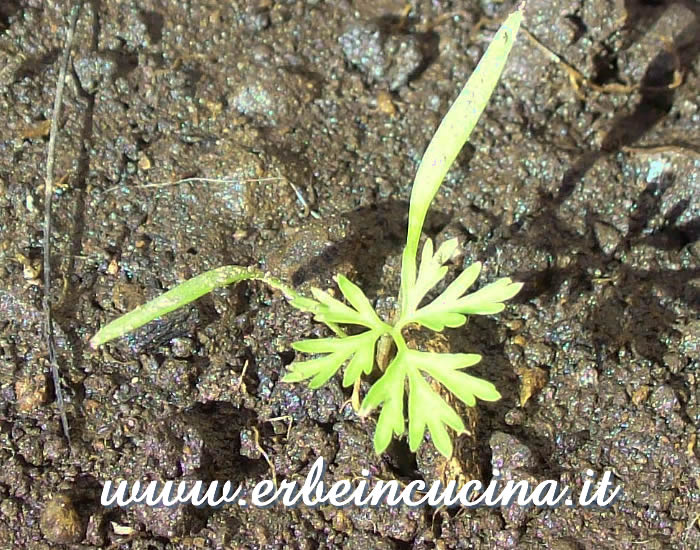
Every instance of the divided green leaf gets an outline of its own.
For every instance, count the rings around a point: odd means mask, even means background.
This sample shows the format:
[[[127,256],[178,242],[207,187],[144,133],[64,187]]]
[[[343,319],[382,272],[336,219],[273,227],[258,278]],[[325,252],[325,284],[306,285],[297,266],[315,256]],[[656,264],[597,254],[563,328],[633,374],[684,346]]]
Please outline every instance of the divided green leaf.
[[[374,448],[377,453],[383,452],[388,446],[393,436],[400,436],[405,432],[404,407],[404,390],[405,368],[402,354],[400,351],[387,368],[384,374],[370,389],[363,401],[359,412],[360,416],[366,416],[375,408],[382,404],[374,436]]]
[[[435,253],[432,239],[427,239],[424,246],[419,269],[415,285],[408,289],[407,294],[406,309],[402,311],[407,314],[414,311],[429,291],[435,287],[445,276],[448,270],[444,265],[452,256],[456,250],[458,245],[458,241],[456,238],[444,242]]]
[[[463,325],[466,321],[466,315],[487,315],[501,312],[505,307],[503,302],[515,296],[522,287],[522,283],[514,283],[508,278],[501,278],[473,293],[463,296],[464,292],[474,283],[481,269],[481,262],[476,262],[464,271],[449,285],[447,289],[427,305],[419,309],[408,318],[406,322],[414,322],[435,331],[441,331],[446,327],[454,328]]]
[[[388,327],[378,316],[360,288],[344,276],[339,275],[336,279],[343,295],[351,305],[351,307],[331,296],[327,292],[313,287],[311,291],[318,304],[315,308],[315,320],[326,324],[339,323],[364,326],[370,329],[387,331]]]
[[[319,354],[328,354],[322,357],[306,361],[293,363],[289,371],[282,380],[286,382],[297,382],[311,378],[310,387],[317,388],[326,383],[340,368],[346,361],[352,357],[345,371],[343,382],[344,387],[350,386],[358,380],[362,373],[368,374],[373,370],[376,342],[383,332],[376,330],[370,330],[353,336],[313,339],[300,341],[293,344],[295,350],[306,353]]]
[[[409,430],[409,446],[414,452],[420,444],[427,428],[438,450],[445,456],[450,456],[452,452],[451,438],[445,427],[450,427],[458,433],[464,432],[464,425],[457,413],[426,380],[424,374],[443,386],[456,397],[468,406],[474,406],[477,398],[488,401],[497,401],[501,397],[493,384],[460,371],[479,362],[481,357],[476,354],[431,353],[404,348],[396,356],[383,375],[370,389],[361,406],[360,415],[366,415],[375,408],[382,405],[374,440],[376,452],[383,452],[389,444],[393,435],[403,435],[405,422],[403,410],[405,383],[408,379],[409,394],[408,408]]]

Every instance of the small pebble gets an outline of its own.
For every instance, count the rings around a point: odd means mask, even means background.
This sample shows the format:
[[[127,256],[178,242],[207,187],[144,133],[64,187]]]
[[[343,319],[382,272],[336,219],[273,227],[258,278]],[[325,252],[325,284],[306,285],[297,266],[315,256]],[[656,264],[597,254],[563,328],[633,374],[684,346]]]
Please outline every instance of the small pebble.
[[[17,410],[23,413],[27,413],[32,411],[46,402],[48,393],[47,382],[46,377],[42,374],[32,376],[26,376],[20,379],[15,382],[15,391]]]
[[[526,418],[526,416],[523,410],[519,408],[513,408],[508,411],[505,416],[505,421],[507,425],[514,426],[522,425]]]
[[[535,465],[535,461],[532,451],[515,437],[509,434],[502,432],[494,432],[489,441],[492,453],[492,466],[494,471],[498,471],[503,474],[518,469],[529,469]]]
[[[664,384],[655,389],[651,395],[649,403],[654,410],[663,418],[667,418],[671,415],[673,411],[679,408],[679,400],[671,386]]]
[[[647,385],[641,385],[633,391],[631,395],[631,399],[633,404],[638,406],[644,403],[647,399],[650,392],[650,387]]]
[[[601,250],[607,255],[611,255],[620,244],[621,236],[615,228],[609,225],[597,221],[594,225],[594,231],[596,239]]]
[[[78,57],[74,62],[74,69],[83,90],[87,93],[92,94],[96,92],[101,85],[112,80],[117,73],[118,69],[118,65],[114,57],[104,53],[92,52],[84,56]]]
[[[140,170],[147,171],[153,166],[150,159],[145,153],[141,152],[140,151],[137,164]]]
[[[174,357],[179,358],[185,358],[189,357],[193,354],[194,344],[190,338],[178,337],[171,340],[171,346],[172,352]]]
[[[387,84],[391,91],[395,91],[404,86],[423,64],[424,58],[418,39],[412,35],[390,35],[383,32],[379,25],[369,22],[364,22],[353,25],[339,37],[339,41],[348,62],[356,67],[363,73],[368,84],[381,83]]]
[[[66,495],[57,495],[47,502],[40,518],[40,528],[45,538],[54,543],[59,544],[68,544],[77,543],[82,540],[84,530],[81,519],[70,497]]]

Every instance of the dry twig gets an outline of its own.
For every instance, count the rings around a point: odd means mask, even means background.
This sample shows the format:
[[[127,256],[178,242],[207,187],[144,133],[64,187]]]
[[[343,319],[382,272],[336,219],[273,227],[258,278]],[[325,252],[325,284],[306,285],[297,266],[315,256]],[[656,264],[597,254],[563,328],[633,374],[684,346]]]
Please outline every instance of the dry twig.
[[[51,210],[54,185],[54,174],[55,154],[59,120],[64,87],[77,21],[82,3],[77,3],[71,10],[65,46],[61,61],[52,114],[47,155],[45,183],[44,190],[44,229],[43,252],[44,291],[43,300],[44,324],[44,332],[47,344],[50,365],[55,394],[63,431],[70,449],[72,448],[61,383],[60,375],[56,355],[51,304],[51,235],[52,231],[51,218]]]
[[[649,91],[665,91],[674,89],[680,86],[683,80],[680,68],[680,62],[671,42],[664,40],[665,45],[674,56],[676,67],[674,71],[674,80],[669,84],[665,86],[652,86],[644,85],[640,83],[636,84],[627,85],[615,83],[610,83],[602,85],[597,84],[586,77],[578,70],[546,46],[529,31],[523,27],[522,30],[529,40],[551,60],[560,65],[566,72],[572,87],[577,95],[581,99],[585,99],[585,95],[580,88],[583,86],[587,87],[597,92],[615,94],[628,94],[636,90]]]

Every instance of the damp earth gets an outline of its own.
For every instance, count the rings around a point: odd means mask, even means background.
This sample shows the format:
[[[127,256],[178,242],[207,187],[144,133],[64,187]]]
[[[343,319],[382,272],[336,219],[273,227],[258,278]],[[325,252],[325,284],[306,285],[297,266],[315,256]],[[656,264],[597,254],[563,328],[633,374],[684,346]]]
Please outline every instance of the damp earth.
[[[484,263],[480,284],[506,275],[526,285],[500,316],[472,319],[465,327],[446,332],[441,347],[484,355],[476,374],[494,382],[504,398],[467,413],[471,432],[450,464],[442,463],[428,440],[416,456],[402,439],[378,457],[372,449],[374,419],[356,416],[338,376],[318,391],[279,381],[294,358],[292,341],[326,335],[323,328],[258,282],[223,289],[94,352],[86,342],[102,325],[187,278],[224,264],[259,265],[300,288],[331,287],[334,273],[345,273],[388,311],[396,294],[412,177],[431,135],[514,2],[438,0],[400,0],[216,1],[96,0],[82,3],[59,126],[53,206],[52,281],[56,341],[73,449],[69,449],[61,428],[42,330],[43,180],[54,91],[66,34],[69,3],[7,0],[0,9],[0,548],[259,549],[483,549],[700,548],[700,469],[697,434],[700,417],[700,243],[700,7],[694,0],[527,1],[524,26],[493,99],[436,198],[425,231],[439,241],[457,236],[463,249],[453,271],[479,260]],[[586,470],[611,471],[623,494],[611,508],[485,508],[476,510],[193,507],[105,509],[98,502],[105,479],[231,480],[250,488],[260,480],[302,478],[319,455],[329,463],[326,481],[352,478],[367,468],[376,478],[400,480],[504,476],[536,482],[551,479],[579,488]]]

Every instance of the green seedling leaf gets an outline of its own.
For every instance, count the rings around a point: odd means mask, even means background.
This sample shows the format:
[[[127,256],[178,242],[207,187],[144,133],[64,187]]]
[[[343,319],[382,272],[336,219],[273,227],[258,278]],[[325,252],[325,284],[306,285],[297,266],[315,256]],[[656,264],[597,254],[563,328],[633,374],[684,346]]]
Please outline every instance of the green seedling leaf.
[[[371,329],[388,330],[390,327],[381,321],[360,289],[346,278],[341,276],[338,279],[341,290],[353,307],[349,306],[334,298],[324,291],[315,288],[311,290],[314,297],[319,304],[315,311],[315,319],[326,324],[333,323],[340,323],[364,326]],[[356,303],[359,309],[354,309]]]
[[[458,299],[471,287],[478,277],[482,266],[481,262],[475,262],[462,272],[433,303],[447,304],[455,302]]]
[[[304,305],[300,309],[313,312],[318,304],[301,296],[293,289],[276,278],[255,268],[236,266],[223,266],[197,276],[178,285],[169,291],[109,323],[94,335],[90,341],[90,347],[96,348],[109,341],[134,330],[151,321],[194,301],[215,289],[244,280],[260,280],[281,291],[289,301]]]
[[[310,387],[316,388],[326,383],[341,367],[351,356],[352,358],[345,371],[343,384],[346,388],[356,382],[363,373],[369,374],[374,367],[374,353],[376,342],[381,335],[381,331],[371,330],[360,334],[345,337],[302,340],[293,344],[295,350],[306,353],[318,354],[322,353],[329,354],[323,357],[302,362],[296,362],[291,365],[289,373],[283,378],[283,382],[297,382],[311,378]]]
[[[375,434],[375,451],[380,454],[387,448],[393,435],[399,436],[404,433],[405,425],[403,406],[405,380],[409,382],[409,446],[413,452],[418,448],[427,427],[438,450],[445,456],[450,456],[452,452],[451,438],[445,427],[450,427],[458,433],[464,431],[464,425],[456,412],[425,379],[421,371],[443,385],[459,399],[469,406],[475,406],[475,397],[490,401],[496,400],[501,397],[492,383],[459,371],[480,362],[481,356],[474,354],[427,353],[402,347],[383,375],[370,389],[361,406],[360,415],[367,415],[374,408],[382,406]]]
[[[443,384],[445,388],[469,406],[475,406],[475,397],[493,400],[500,396],[492,384],[479,378],[468,375],[459,370],[473,365],[481,361],[481,356],[474,354],[453,354],[447,353],[439,354],[408,350],[406,354],[410,392],[409,397],[409,446],[413,451],[421,444],[426,426],[436,447],[443,455],[448,456],[452,453],[451,439],[445,427],[450,427],[458,433],[464,431],[464,425],[455,411],[423,377],[422,372],[427,374],[434,380]]]
[[[459,95],[445,116],[431,140],[420,164],[413,185],[410,199],[407,240],[402,259],[401,284],[401,301],[402,312],[409,311],[409,292],[416,280],[416,258],[420,236],[428,209],[450,167],[470,135],[487,104],[503,71],[509,53],[512,47],[523,16],[522,7],[509,16],[497,32],[482,58]]]
[[[522,283],[513,283],[510,278],[501,278],[485,286],[477,292],[466,296],[456,301],[456,305],[459,310],[465,313],[474,313],[466,310],[474,307],[478,308],[479,306],[489,304],[502,302],[510,299],[516,295],[522,288]]]
[[[412,452],[416,451],[422,442],[426,426],[427,427],[437,450],[447,457],[451,456],[453,449],[451,438],[445,427],[449,426],[459,434],[463,432],[465,428],[463,423],[459,416],[426,381],[416,370],[409,370],[409,446]]]
[[[290,305],[294,307],[299,310],[313,313],[317,311],[319,306],[319,303],[312,299],[301,296],[299,296],[290,301]]]
[[[400,437],[405,432],[404,405],[404,392],[405,368],[403,351],[399,351],[387,368],[384,374],[370,389],[363,401],[359,412],[360,416],[366,416],[375,408],[382,405],[374,435],[374,448],[378,454],[384,452],[394,436]]]
[[[445,311],[424,311],[422,310],[412,317],[411,321],[436,332],[440,332],[446,328],[456,328],[465,324],[467,319],[466,316],[455,312]]]
[[[460,370],[472,366],[481,360],[481,356],[477,354],[439,354],[411,351],[411,361],[415,367],[429,375],[435,380],[439,382],[464,403],[469,406],[475,406],[477,398],[486,401],[497,401],[501,396],[493,384],[480,378],[469,375]]]
[[[336,281],[341,291],[346,299],[355,309],[362,316],[366,319],[372,319],[376,325],[381,324],[381,321],[377,316],[371,304],[360,288],[343,275],[337,275]]]
[[[360,378],[362,374],[368,375],[373,370],[374,366],[375,353],[376,343],[379,337],[378,336],[373,338],[367,343],[358,349],[354,354],[345,371],[342,383],[344,387],[349,387],[356,383]]]
[[[282,382],[299,382],[311,378],[309,385],[312,389],[317,389],[326,383],[340,368],[351,355],[353,351],[345,350],[329,354],[323,357],[307,361],[294,364],[290,367],[290,371],[282,378]]]
[[[502,302],[515,296],[522,287],[522,283],[514,283],[508,278],[502,278],[467,296],[460,295],[472,285],[480,270],[481,264],[477,262],[468,268],[442,293],[430,303],[408,317],[405,322],[414,322],[436,331],[441,331],[446,327],[457,327],[463,325],[466,321],[466,315],[482,315],[495,314],[501,312],[505,306]]]
[[[457,246],[457,240],[453,239],[445,243],[434,254],[433,243],[431,239],[427,239],[423,249],[420,267],[415,285],[408,290],[409,294],[407,302],[407,310],[404,315],[408,312],[414,312],[427,293],[439,283],[444,278],[447,273],[448,269],[443,265],[452,255]]]

